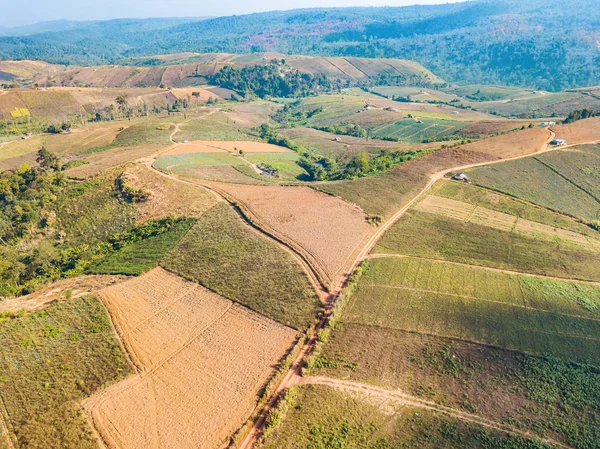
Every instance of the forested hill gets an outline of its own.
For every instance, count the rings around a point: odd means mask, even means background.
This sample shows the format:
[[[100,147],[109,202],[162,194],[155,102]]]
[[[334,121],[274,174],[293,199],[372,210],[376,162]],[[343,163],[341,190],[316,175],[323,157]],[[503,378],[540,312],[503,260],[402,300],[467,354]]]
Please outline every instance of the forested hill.
[[[51,62],[85,64],[119,63],[127,64],[135,57],[178,52],[220,52],[239,53],[268,51],[295,54],[399,58],[415,60],[446,80],[474,83],[521,85],[551,91],[567,88],[600,84],[600,10],[597,0],[577,0],[576,6],[569,2],[538,0],[480,0],[471,2],[429,6],[413,6],[407,7],[310,9],[226,17],[162,27],[144,26],[144,21],[119,21],[97,22],[87,27],[20,37],[0,37],[0,59],[39,59]]]

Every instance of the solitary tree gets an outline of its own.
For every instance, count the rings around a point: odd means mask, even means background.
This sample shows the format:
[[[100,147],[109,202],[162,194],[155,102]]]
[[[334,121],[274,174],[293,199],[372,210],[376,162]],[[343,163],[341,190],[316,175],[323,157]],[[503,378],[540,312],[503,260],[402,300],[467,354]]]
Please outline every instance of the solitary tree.
[[[41,168],[45,170],[51,169],[55,171],[60,171],[61,167],[61,163],[60,158],[56,155],[47,150],[42,146],[38,151],[36,162],[38,162]]]

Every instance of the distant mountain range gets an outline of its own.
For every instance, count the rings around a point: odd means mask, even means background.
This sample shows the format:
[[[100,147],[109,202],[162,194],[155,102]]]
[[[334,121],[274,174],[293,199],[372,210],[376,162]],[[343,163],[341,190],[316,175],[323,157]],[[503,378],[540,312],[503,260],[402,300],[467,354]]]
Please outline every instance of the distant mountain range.
[[[600,84],[600,10],[597,0],[578,0],[576,7],[568,2],[551,2],[540,0],[479,0],[470,2],[428,6],[369,8],[330,8],[283,11],[208,19],[125,19],[84,23],[62,21],[35,25],[10,32],[17,35],[0,37],[0,59],[31,59],[82,65],[113,64],[128,64],[138,57],[181,52],[218,52],[241,53],[270,51],[291,54],[398,58],[415,60],[448,81],[473,83],[518,85],[553,91],[569,88]]]

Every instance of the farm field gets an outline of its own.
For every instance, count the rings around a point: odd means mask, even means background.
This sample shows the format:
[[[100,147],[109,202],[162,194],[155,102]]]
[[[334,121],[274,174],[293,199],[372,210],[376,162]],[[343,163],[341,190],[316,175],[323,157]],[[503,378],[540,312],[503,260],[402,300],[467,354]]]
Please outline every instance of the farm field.
[[[194,225],[171,251],[162,262],[163,267],[184,277],[197,282],[225,297],[240,303],[278,322],[300,329],[305,328],[314,321],[319,307],[317,296],[302,268],[294,258],[274,242],[246,225],[226,203],[219,203],[201,216]]]
[[[250,217],[255,222],[271,232],[305,257],[317,272],[322,283],[327,287],[332,287],[339,275],[345,274],[350,267],[361,246],[373,232],[373,227],[367,223],[366,217],[361,211],[339,199],[321,193],[307,187],[259,186],[244,186],[235,184],[211,183],[213,187],[233,198]]]
[[[85,417],[79,402],[99,390],[124,378],[133,371],[114,333],[108,316],[100,301],[92,296],[84,296],[79,298],[53,304],[44,309],[0,324],[0,342],[2,349],[0,364],[1,381],[0,396],[2,404],[0,412],[9,432],[11,446],[5,443],[5,447],[57,447],[77,449],[98,447],[97,438]]]
[[[499,191],[566,214],[586,220],[594,220],[600,217],[600,207],[597,178],[595,174],[595,167],[600,164],[598,154],[597,146],[591,145],[570,148],[566,151],[556,151],[533,157],[466,171],[475,184]]]
[[[245,127],[241,124],[237,124],[235,120],[231,119],[223,112],[216,112],[208,116],[201,116],[195,119],[188,120],[180,126],[179,131],[174,135],[175,142],[212,140],[237,141],[242,141],[259,140],[249,133],[250,128]]]
[[[471,205],[493,210],[518,217],[527,220],[547,225],[551,227],[569,231],[590,237],[597,238],[599,234],[594,229],[567,216],[533,204],[501,193],[462,182],[457,182],[441,180],[433,188],[431,193],[438,196],[467,203]]]
[[[599,436],[595,422],[600,412],[596,399],[600,381],[594,365],[577,364],[553,358],[534,357],[519,353],[462,341],[417,333],[342,322],[338,325],[318,362],[322,367],[310,369],[312,375],[369,385],[382,389],[401,392],[420,401],[429,401],[439,405],[528,431],[539,438],[550,438],[574,448],[593,447]]]
[[[475,205],[433,195],[429,195],[415,206],[415,210],[437,214],[458,220],[490,227],[500,230],[547,240],[573,244],[596,249],[600,249],[600,235],[587,237],[584,235],[524,219],[513,215],[495,211]]]
[[[464,126],[464,122],[450,120],[430,119],[425,117],[417,119],[408,118],[403,119],[377,127],[373,128],[373,136],[380,138],[393,138],[398,139],[403,142],[408,142],[415,143],[440,140],[447,140],[459,132]]]
[[[245,153],[294,153],[290,149],[280,146],[262,142],[250,141],[194,141],[187,143],[179,144],[173,149],[162,154],[166,156],[173,155],[179,155],[193,153],[205,153],[224,152],[236,154],[241,150]]]
[[[535,153],[542,149],[551,136],[545,128],[536,127],[534,128],[516,131],[467,144],[462,146],[465,150],[483,153],[498,158],[507,158]]]
[[[162,447],[167,448],[222,447],[251,414],[259,398],[260,391],[273,373],[276,365],[296,340],[296,332],[231,302],[201,287],[158,268],[143,276],[107,288],[99,293],[110,311],[118,331],[139,368],[140,372],[84,401],[84,407],[109,447]]]
[[[515,299],[494,294],[490,296],[469,291],[470,286],[486,285],[486,280],[472,281],[465,280],[459,275],[486,276],[475,271],[468,271],[457,265],[423,264],[418,260],[400,258],[393,267],[389,263],[383,267],[400,272],[404,269],[410,277],[411,270],[430,269],[430,275],[415,280],[412,286],[366,279],[359,286],[345,312],[345,322],[366,326],[373,326],[459,339],[537,355],[549,355],[574,361],[597,364],[600,359],[598,344],[600,325],[596,315],[591,318],[557,312],[551,298],[529,299],[533,301],[548,304],[540,308],[524,306]],[[541,281],[529,286],[542,291],[551,291],[562,285],[552,284],[545,287]],[[491,279],[490,285],[497,281],[497,288],[506,291],[513,283],[502,282],[499,276]],[[588,299],[590,309],[598,306],[597,291]],[[571,287],[571,302],[577,302],[577,287]],[[573,304],[572,309],[584,309],[585,305]],[[377,261],[373,261],[374,271],[380,266]],[[568,298],[562,298],[558,302],[568,302]],[[569,292],[569,287],[563,287],[563,291]],[[441,287],[436,287],[436,278]]]
[[[600,281],[600,267],[597,262],[600,255],[598,250],[581,246],[551,241],[502,230],[419,211],[412,210],[391,227],[374,248],[376,254],[399,254],[444,260],[535,274],[565,278]]]
[[[305,385],[294,391],[294,400],[280,426],[274,430],[260,447],[267,449],[301,449],[339,447],[384,448],[412,448],[416,447],[428,449],[438,448],[442,440],[445,448],[470,448],[477,449],[502,447],[508,449],[528,448],[551,449],[551,446],[495,431],[485,429],[478,426],[407,404],[405,401],[381,394],[369,394],[359,389],[353,390],[343,386],[333,387],[321,385]],[[302,405],[294,407],[295,403]]]

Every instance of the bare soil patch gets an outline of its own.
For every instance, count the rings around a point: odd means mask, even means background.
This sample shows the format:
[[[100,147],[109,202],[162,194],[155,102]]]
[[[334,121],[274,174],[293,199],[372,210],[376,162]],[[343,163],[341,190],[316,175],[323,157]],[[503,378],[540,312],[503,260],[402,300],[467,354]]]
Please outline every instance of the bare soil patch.
[[[128,185],[134,188],[143,189],[151,194],[146,201],[136,203],[139,221],[141,222],[162,217],[169,215],[193,217],[198,217],[218,202],[218,197],[204,188],[187,183],[177,181],[162,175],[142,164],[138,164],[125,170],[124,177]]]
[[[353,260],[367,238],[374,232],[374,228],[366,222],[366,217],[362,211],[338,198],[332,197],[307,187],[263,186],[254,186],[220,183],[210,183],[210,185],[237,201],[249,215],[276,236],[290,245],[307,259],[320,276],[325,285],[331,286],[338,276],[350,269]]]
[[[221,448],[249,416],[256,405],[259,392],[272,373],[276,364],[293,344],[297,335],[294,331],[223,298],[194,283],[186,281],[161,269],[156,269],[144,275],[100,291],[100,296],[108,308],[127,348],[141,368],[140,373],[105,390],[85,401],[84,405],[107,446],[111,448]]]

